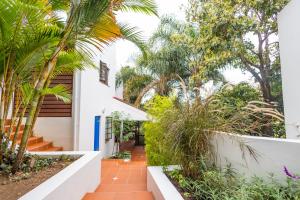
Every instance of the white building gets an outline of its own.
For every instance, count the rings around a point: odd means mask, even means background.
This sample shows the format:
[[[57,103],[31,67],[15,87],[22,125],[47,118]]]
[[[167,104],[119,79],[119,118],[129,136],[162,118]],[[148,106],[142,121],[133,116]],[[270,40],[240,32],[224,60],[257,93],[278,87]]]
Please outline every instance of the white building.
[[[122,95],[116,95],[115,85],[116,65],[116,46],[105,47],[103,52],[98,52],[94,59],[98,69],[89,68],[85,70],[75,72],[71,81],[72,91],[72,106],[69,107],[69,113],[63,113],[68,111],[64,105],[59,105],[62,106],[53,110],[54,105],[49,106],[53,109],[42,110],[40,116],[37,121],[34,131],[35,135],[41,136],[48,141],[52,141],[55,146],[61,146],[65,150],[77,150],[81,151],[90,150],[99,150],[103,152],[103,156],[111,155],[113,151],[114,137],[110,135],[106,134],[106,124],[109,116],[115,111],[124,112],[131,120],[142,121],[146,120],[146,113],[122,102]],[[47,98],[44,103],[48,103]]]
[[[279,27],[280,54],[281,60],[282,81],[283,85],[283,90],[284,110],[285,114],[286,134],[288,139],[300,139],[300,108],[299,104],[300,100],[300,94],[299,90],[300,80],[300,28],[299,24],[300,14],[299,10],[300,6],[300,0],[292,0],[280,13],[278,21]]]

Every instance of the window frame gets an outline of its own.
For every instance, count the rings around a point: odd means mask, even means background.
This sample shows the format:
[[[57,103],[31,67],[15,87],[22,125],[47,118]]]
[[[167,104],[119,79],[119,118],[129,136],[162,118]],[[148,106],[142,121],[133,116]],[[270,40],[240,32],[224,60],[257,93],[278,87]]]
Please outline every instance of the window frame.
[[[106,142],[112,139],[113,135],[113,129],[112,131],[113,127],[113,118],[111,117],[106,117],[105,120],[105,140]]]
[[[109,74],[110,69],[108,68],[107,64],[103,62],[100,59],[100,63],[99,76],[99,81],[104,84],[108,86],[108,82]]]

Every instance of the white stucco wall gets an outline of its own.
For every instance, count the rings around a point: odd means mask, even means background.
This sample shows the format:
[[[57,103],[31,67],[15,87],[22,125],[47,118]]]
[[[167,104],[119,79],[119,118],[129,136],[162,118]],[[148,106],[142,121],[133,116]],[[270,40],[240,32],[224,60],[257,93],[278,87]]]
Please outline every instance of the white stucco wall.
[[[225,167],[229,164],[231,164],[231,167],[239,173],[246,175],[246,177],[251,177],[256,176],[265,178],[270,177],[270,173],[275,175],[276,179],[283,181],[286,180],[286,176],[283,170],[285,165],[292,173],[300,174],[300,159],[298,158],[300,153],[300,141],[291,139],[280,139],[259,137],[245,136],[238,136],[217,134],[214,139],[212,143],[215,147],[218,156],[217,160],[220,166]],[[257,160],[255,160],[253,156],[252,157],[246,147],[242,152],[240,143],[241,144],[248,145],[256,152],[256,156]]]
[[[99,52],[95,55],[94,60],[98,68],[99,66],[100,60],[106,63],[110,69],[109,74],[109,81],[108,86],[104,84],[99,81],[99,69],[87,69],[83,71],[76,72],[75,76],[76,84],[74,85],[74,89],[75,95],[74,104],[76,107],[74,115],[74,132],[75,136],[74,140],[75,146],[75,150],[93,150],[94,146],[94,124],[95,116],[101,116],[100,137],[100,150],[102,153],[102,157],[112,153],[113,140],[106,142],[105,139],[105,118],[111,114],[111,104],[112,98],[115,94],[115,79],[116,69],[115,46],[105,48],[104,52]]]
[[[52,141],[54,145],[55,146],[59,147],[63,147],[63,150],[73,150],[73,122],[71,117],[39,117],[37,120],[34,130],[34,135],[37,136],[43,136],[45,141]]]
[[[99,185],[101,180],[101,157],[100,152],[40,152],[38,153],[32,153],[45,157],[52,157],[64,155],[75,156],[81,156],[81,157],[62,170],[39,185],[35,188],[18,199],[21,200],[80,200],[87,194],[85,193],[94,192]]]
[[[299,139],[300,130],[299,132],[300,118],[300,93],[299,89],[300,81],[300,28],[299,24],[300,18],[300,14],[299,10],[300,6],[300,0],[292,0],[280,13],[278,22],[279,24],[279,34],[280,48],[281,66],[283,86],[283,91],[284,107],[286,124],[287,138],[295,139]]]

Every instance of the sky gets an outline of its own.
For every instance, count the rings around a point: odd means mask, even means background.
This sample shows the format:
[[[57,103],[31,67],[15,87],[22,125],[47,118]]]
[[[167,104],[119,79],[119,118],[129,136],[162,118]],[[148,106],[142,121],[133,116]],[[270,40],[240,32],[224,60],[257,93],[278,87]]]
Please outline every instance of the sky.
[[[127,23],[133,26],[135,26],[140,30],[141,30],[145,39],[149,38],[155,30],[159,24],[159,18],[155,16],[147,16],[142,14],[124,13],[119,13],[117,17],[118,21]],[[180,20],[185,20],[185,10],[189,0],[156,0],[158,7],[159,16],[170,15],[175,17]],[[135,56],[140,52],[136,46],[129,42],[121,40],[117,42],[116,47],[117,45],[117,69],[119,70],[123,66],[129,65],[133,65]],[[242,81],[246,81],[253,82],[251,75],[247,73],[245,74],[238,70],[229,69],[223,72],[226,79],[230,82],[235,84]]]

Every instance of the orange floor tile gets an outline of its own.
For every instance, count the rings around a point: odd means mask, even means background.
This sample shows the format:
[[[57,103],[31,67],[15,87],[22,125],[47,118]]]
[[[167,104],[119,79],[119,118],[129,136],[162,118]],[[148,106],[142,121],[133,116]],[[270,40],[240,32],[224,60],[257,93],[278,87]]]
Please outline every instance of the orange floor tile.
[[[102,160],[101,173],[102,171],[101,183],[94,193],[89,193],[85,195],[84,200],[154,200],[152,193],[147,191],[147,166],[145,152],[143,147],[135,147],[132,151],[132,158],[130,162],[125,162],[122,160]]]

